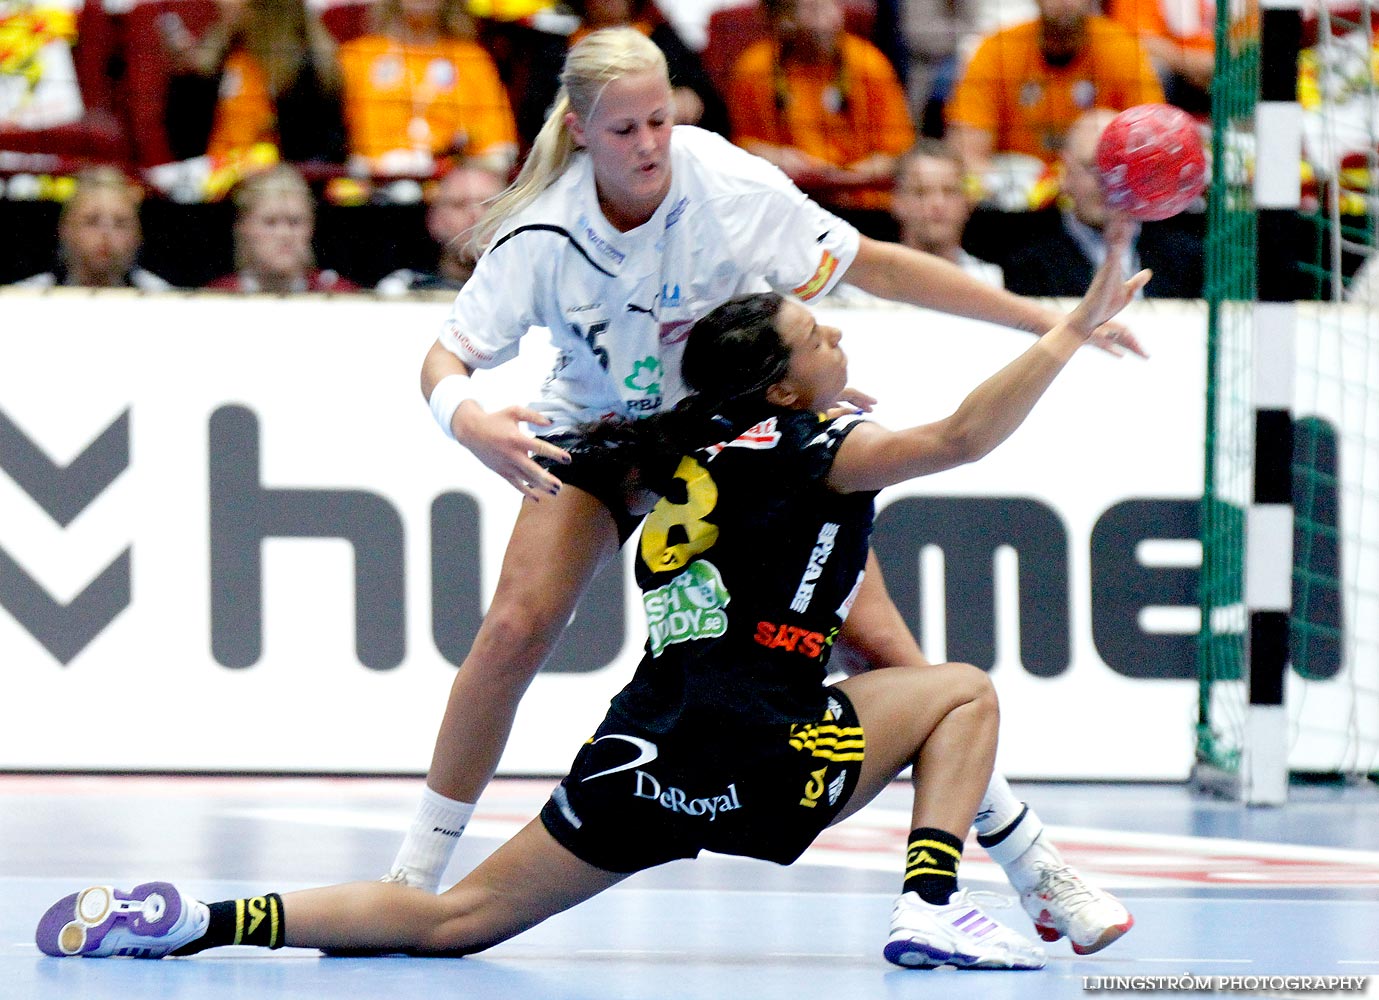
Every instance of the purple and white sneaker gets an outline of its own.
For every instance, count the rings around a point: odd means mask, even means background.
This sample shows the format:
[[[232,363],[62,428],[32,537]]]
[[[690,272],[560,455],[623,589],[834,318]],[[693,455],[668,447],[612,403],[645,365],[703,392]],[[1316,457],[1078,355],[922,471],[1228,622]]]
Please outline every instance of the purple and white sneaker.
[[[39,922],[35,936],[36,945],[45,954],[56,957],[106,957],[161,958],[201,936],[209,925],[209,909],[205,904],[183,894],[172,884],[165,882],[149,882],[137,886],[129,892],[118,891],[111,886],[94,886],[64,897],[50,907]]]
[[[944,905],[929,904],[914,892],[903,893],[897,900],[892,914],[891,934],[884,948],[885,959],[899,966],[920,969],[945,965],[974,969],[1037,969],[1045,967],[1046,955],[1042,948],[991,918],[975,902],[975,894],[960,890]]]

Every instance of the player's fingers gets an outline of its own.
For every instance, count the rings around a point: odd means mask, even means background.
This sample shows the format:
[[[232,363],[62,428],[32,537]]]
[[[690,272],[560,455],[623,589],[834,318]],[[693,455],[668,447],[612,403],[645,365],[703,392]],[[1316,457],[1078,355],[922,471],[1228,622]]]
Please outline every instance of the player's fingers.
[[[1133,237],[1133,222],[1126,214],[1119,212],[1112,212],[1109,217],[1104,229],[1105,239],[1108,245],[1127,245]]]
[[[526,422],[538,426],[549,426],[553,423],[550,418],[533,409],[523,406],[512,406],[506,411],[517,421]]]
[[[1097,338],[1093,341],[1097,347],[1116,358],[1120,358],[1124,356],[1124,352],[1116,341],[1108,336],[1102,336]]]
[[[558,494],[562,484],[560,479],[530,458],[526,458],[519,463],[519,475],[527,485],[539,495],[546,496],[553,496]]]
[[[840,402],[850,404],[863,412],[871,412],[878,401],[877,399],[869,394],[848,385],[840,395]]]
[[[568,465],[572,459],[568,452],[545,440],[538,438],[530,442],[530,450],[532,454],[553,460]]]
[[[1130,352],[1143,359],[1148,359],[1149,355],[1145,349],[1134,335],[1127,332],[1122,334],[1118,342]]]
[[[1132,296],[1138,293],[1140,289],[1144,288],[1151,279],[1153,275],[1151,270],[1146,268],[1138,272],[1126,282],[1127,289]]]
[[[521,474],[514,474],[507,479],[516,489],[529,499],[538,502],[544,498],[553,497],[558,491],[558,486],[554,489],[548,488],[538,480],[531,480],[526,478]]]

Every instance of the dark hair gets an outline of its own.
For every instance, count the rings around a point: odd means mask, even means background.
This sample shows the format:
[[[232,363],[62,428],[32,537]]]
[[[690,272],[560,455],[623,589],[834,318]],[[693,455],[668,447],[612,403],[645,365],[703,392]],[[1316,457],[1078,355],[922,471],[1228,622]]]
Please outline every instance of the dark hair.
[[[675,459],[693,450],[732,438],[760,417],[767,390],[786,376],[791,353],[776,329],[775,321],[784,299],[771,291],[739,296],[728,300],[695,322],[689,334],[682,360],[682,377],[691,392],[671,410],[642,419],[612,418],[579,426],[580,441],[570,449],[587,460],[613,463],[623,474],[635,474],[643,487],[663,493],[659,486],[674,471]]]

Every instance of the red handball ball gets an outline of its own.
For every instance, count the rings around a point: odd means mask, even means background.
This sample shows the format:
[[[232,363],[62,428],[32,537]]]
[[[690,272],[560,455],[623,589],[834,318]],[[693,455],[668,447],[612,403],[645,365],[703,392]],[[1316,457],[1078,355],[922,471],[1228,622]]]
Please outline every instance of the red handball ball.
[[[1180,109],[1164,104],[1146,104],[1129,108],[1116,116],[1106,127],[1097,145],[1096,160],[1107,202],[1113,209],[1124,212],[1134,219],[1145,221],[1166,219],[1181,212],[1200,196],[1206,185],[1206,160],[1197,125],[1192,118]]]

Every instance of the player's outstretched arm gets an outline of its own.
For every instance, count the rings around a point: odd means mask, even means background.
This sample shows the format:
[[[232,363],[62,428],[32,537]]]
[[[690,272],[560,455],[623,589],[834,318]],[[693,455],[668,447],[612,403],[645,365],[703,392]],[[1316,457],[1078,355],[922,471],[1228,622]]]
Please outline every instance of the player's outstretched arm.
[[[1059,311],[1037,301],[985,284],[945,259],[900,245],[862,237],[856,257],[846,273],[846,280],[869,293],[891,301],[901,301],[952,314],[994,323],[1040,335],[1050,330],[1064,318]],[[1118,356],[1127,350],[1142,357],[1147,355],[1133,334],[1120,323],[1111,323],[1089,338],[1095,345]]]
[[[1013,433],[1079,347],[1089,340],[1095,330],[1119,313],[1149,279],[1151,273],[1145,270],[1124,281],[1120,264],[1133,230],[1128,220],[1118,219],[1108,227],[1108,256],[1078,306],[1020,356],[971,392],[953,414],[943,420],[900,431],[889,431],[871,423],[855,428],[840,448],[829,477],[829,485],[838,492],[873,490],[974,461],[984,456]]]

